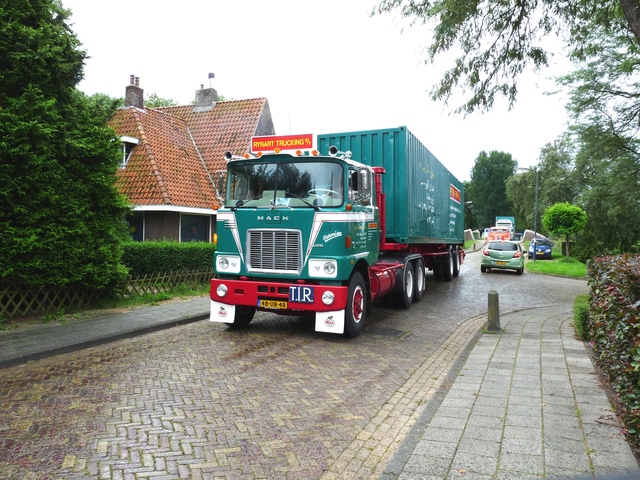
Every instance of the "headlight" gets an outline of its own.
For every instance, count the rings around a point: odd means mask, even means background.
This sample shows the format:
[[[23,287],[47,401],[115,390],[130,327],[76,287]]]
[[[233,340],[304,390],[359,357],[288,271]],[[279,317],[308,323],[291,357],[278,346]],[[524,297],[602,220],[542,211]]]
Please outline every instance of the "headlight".
[[[326,305],[330,305],[334,302],[335,298],[334,294],[329,291],[327,291],[323,293],[322,298],[322,302]]]
[[[227,285],[221,284],[216,288],[216,294],[220,297],[225,297],[228,291]]]
[[[309,275],[313,277],[322,278],[335,278],[337,275],[337,262],[334,260],[328,260],[309,260]]]
[[[240,273],[240,257],[231,255],[220,255],[216,257],[216,271],[222,273]]]

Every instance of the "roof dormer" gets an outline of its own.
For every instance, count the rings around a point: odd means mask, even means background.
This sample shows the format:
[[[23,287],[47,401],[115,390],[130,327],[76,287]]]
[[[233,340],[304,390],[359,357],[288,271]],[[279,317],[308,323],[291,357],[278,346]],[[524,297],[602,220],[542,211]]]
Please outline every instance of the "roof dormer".
[[[133,150],[140,142],[140,140],[136,138],[127,136],[121,136],[120,138],[122,142],[123,148],[123,157],[119,167],[120,168],[124,169],[126,166]]]

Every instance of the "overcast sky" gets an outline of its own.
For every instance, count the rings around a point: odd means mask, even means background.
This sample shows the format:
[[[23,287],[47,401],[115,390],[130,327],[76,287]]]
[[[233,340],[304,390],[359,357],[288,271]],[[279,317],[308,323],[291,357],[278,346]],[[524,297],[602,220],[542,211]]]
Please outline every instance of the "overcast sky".
[[[428,92],[447,65],[425,65],[423,49],[430,38],[425,26],[406,27],[396,16],[387,14],[371,18],[368,13],[376,3],[370,0],[232,0],[183,0],[169,4],[148,0],[111,0],[107,2],[80,0],[62,0],[63,7],[72,10],[71,25],[89,56],[79,88],[88,94],[100,93],[123,98],[131,74],[138,76],[146,96],[153,93],[184,105],[191,102],[201,85],[214,88],[227,99],[236,100],[261,97],[268,99],[277,134],[302,133],[316,134],[406,126],[460,181],[469,180],[474,161],[480,151],[498,150],[512,154],[520,166],[529,167],[536,164],[541,147],[557,138],[567,128],[563,97],[544,95],[554,88],[551,69],[522,79],[517,105],[509,112],[505,102],[499,102],[490,113],[463,116],[450,113],[457,104],[445,105],[430,101]]]

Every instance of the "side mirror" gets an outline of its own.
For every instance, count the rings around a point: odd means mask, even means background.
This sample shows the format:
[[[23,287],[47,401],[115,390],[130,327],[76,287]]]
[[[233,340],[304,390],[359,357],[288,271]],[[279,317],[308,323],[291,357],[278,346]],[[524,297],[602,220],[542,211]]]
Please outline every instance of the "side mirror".
[[[372,190],[371,179],[371,173],[369,169],[363,167],[358,169],[357,176],[358,174],[358,189],[359,197],[363,205],[368,205],[371,201]]]

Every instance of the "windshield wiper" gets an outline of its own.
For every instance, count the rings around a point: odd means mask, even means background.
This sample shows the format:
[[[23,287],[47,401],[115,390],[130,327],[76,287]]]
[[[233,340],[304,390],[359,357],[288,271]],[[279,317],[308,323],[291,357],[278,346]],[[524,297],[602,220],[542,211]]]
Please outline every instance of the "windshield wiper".
[[[315,209],[316,210],[320,210],[320,207],[317,205],[313,204],[304,198],[298,195],[288,191],[286,193],[298,199],[299,199],[309,206]]]
[[[254,197],[250,199],[242,199],[238,200],[234,206],[230,207],[232,211],[234,211],[238,208],[244,206],[248,202],[261,199],[263,197],[269,195],[267,194],[272,194],[275,192],[272,190],[268,190],[262,194]]]

